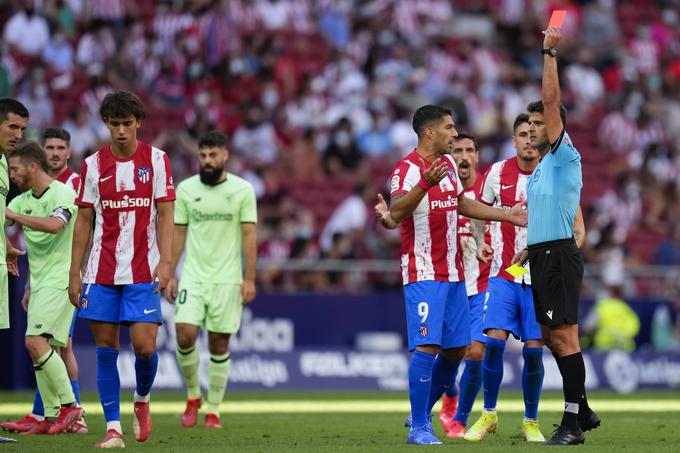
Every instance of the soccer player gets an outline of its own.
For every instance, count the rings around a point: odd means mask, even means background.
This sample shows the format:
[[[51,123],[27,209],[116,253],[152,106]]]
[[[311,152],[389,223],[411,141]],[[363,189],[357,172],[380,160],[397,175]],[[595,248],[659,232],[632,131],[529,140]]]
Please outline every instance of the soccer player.
[[[67,166],[67,162],[70,156],[70,134],[66,130],[58,128],[47,128],[43,133],[43,148],[47,158],[49,176],[71,188],[77,194],[80,182],[80,176]],[[76,400],[80,404],[80,396],[78,380],[78,365],[73,351],[72,340],[77,312],[74,311],[68,341],[66,347],[57,349],[65,364]],[[39,390],[37,390],[34,397],[32,413],[14,423],[8,422],[0,424],[3,428],[13,431],[23,432],[28,430],[38,423],[44,418],[44,409]],[[83,434],[88,432],[85,420],[81,419],[70,426],[66,432]],[[26,309],[31,296],[31,286],[27,283],[21,305]]]
[[[63,361],[51,346],[65,347],[69,339],[69,332],[75,308],[70,304],[67,291],[68,283],[67,271],[70,266],[75,193],[63,184],[53,180],[47,173],[47,160],[41,147],[36,142],[29,142],[18,146],[11,152],[9,164],[11,178],[19,187],[23,193],[12,200],[6,211],[7,221],[22,225],[29,255],[30,278],[33,290],[30,295],[25,343],[33,362],[36,379],[44,407],[44,418],[21,435],[55,434],[65,431],[81,417],[83,412],[76,399]]]
[[[582,187],[581,157],[565,130],[566,110],[561,103],[556,57],[561,34],[558,28],[552,27],[544,32],[543,54],[544,60],[541,100],[528,105],[531,145],[541,153],[541,160],[530,176],[527,185],[527,201],[529,209],[529,218],[527,238],[528,256],[532,271],[532,288],[536,319],[540,323],[543,339],[555,357],[562,376],[565,408],[560,426],[547,444],[554,445],[582,444],[585,440],[584,431],[598,427],[601,419],[588,407],[585,388],[585,367],[580,348],[578,332],[578,306],[583,274],[583,258],[575,243],[573,228]],[[523,260],[524,256],[515,259]]]
[[[138,97],[126,90],[107,94],[100,107],[100,115],[110,132],[111,143],[86,159],[82,165],[80,190],[76,200],[78,215],[75,226],[69,284],[69,297],[74,306],[80,305],[79,317],[89,320],[96,344],[97,384],[108,431],[98,448],[124,448],[120,418],[120,383],[117,366],[119,350],[119,325],[129,325],[131,341],[135,353],[136,389],[134,393],[133,432],[137,441],[145,441],[151,433],[152,425],[149,407],[150,393],[159,361],[155,349],[158,328],[162,321],[160,294],[169,282],[173,226],[173,203],[175,196],[168,157],[164,152],[138,140],[137,133],[145,117],[143,106]],[[93,219],[95,224],[91,250],[84,277],[81,278],[81,268],[90,238]]]
[[[197,421],[197,414],[202,402],[199,380],[199,354],[196,348],[196,340],[201,327],[208,331],[210,359],[208,367],[207,413],[205,417],[205,428],[220,428],[220,405],[223,398],[231,366],[229,347],[229,337],[239,329],[243,305],[251,302],[255,295],[256,232],[257,213],[254,189],[248,182],[224,169],[229,155],[225,136],[217,131],[210,131],[199,139],[198,148],[200,167],[199,174],[185,180],[178,186],[175,216],[175,229],[172,254],[172,276],[165,293],[167,299],[175,304],[175,325],[178,344],[176,354],[187,388],[188,398],[185,412],[181,418],[182,427],[193,427]],[[185,261],[179,285],[173,276],[186,240],[187,244]]]
[[[12,151],[22,138],[29,116],[29,112],[21,102],[10,98],[2,98],[0,102],[0,224],[5,225],[5,215],[6,201],[9,191],[9,176],[7,158],[7,154]],[[0,329],[9,329],[9,293],[7,272],[18,275],[17,257],[25,253],[14,248],[7,239],[4,228],[0,228]]]
[[[482,220],[508,221],[525,226],[527,216],[521,203],[509,210],[492,208],[465,196],[451,152],[457,134],[450,109],[427,104],[415,111],[412,127],[418,136],[418,146],[413,152],[397,163],[391,176],[391,208],[383,222],[390,229],[400,224],[402,239],[401,258],[406,308],[409,349],[413,353],[409,367],[409,394],[413,422],[408,437],[408,443],[424,445],[442,444],[434,435],[429,417],[432,407],[451,383],[470,340],[470,315],[457,239],[458,214]]]

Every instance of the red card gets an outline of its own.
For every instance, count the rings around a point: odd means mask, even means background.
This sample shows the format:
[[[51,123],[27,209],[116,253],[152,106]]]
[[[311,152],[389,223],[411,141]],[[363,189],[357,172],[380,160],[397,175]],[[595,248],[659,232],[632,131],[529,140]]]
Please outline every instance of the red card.
[[[547,29],[555,27],[561,29],[562,26],[566,17],[567,11],[565,10],[556,10],[552,13]]]

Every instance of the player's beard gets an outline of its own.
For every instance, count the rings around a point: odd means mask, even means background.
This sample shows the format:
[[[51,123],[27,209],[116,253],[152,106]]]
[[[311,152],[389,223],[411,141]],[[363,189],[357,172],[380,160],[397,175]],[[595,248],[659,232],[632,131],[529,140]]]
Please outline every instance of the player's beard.
[[[211,167],[209,171],[206,171],[206,167],[202,167],[199,171],[200,180],[204,184],[211,186],[218,184],[220,180],[224,170],[219,168],[218,169]]]

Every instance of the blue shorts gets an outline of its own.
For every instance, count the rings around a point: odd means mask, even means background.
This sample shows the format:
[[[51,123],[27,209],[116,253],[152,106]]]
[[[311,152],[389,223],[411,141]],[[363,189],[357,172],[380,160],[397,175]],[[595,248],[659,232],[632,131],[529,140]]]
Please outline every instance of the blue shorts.
[[[465,283],[459,282],[422,281],[408,284],[404,287],[409,351],[413,351],[417,346],[428,345],[436,345],[443,349],[468,346],[471,342],[470,331],[470,315]]]
[[[468,298],[470,308],[471,326],[471,339],[485,344],[487,338],[483,330],[483,323],[485,307],[491,294],[487,291],[486,291],[469,297]]]
[[[73,337],[74,331],[75,329],[76,319],[78,316],[78,309],[74,310],[72,321],[69,333],[69,337]]]
[[[540,327],[536,320],[531,287],[528,285],[522,288],[522,284],[509,281],[499,277],[494,277],[489,280],[489,288],[490,298],[488,302],[483,324],[484,333],[489,329],[498,329],[510,332],[517,338],[524,342],[528,340],[539,340],[543,338]]]
[[[86,284],[81,301],[80,318],[119,324],[126,324],[138,322],[145,322],[162,324],[161,299],[160,293],[154,294],[157,283],[138,283],[134,284],[112,285]]]

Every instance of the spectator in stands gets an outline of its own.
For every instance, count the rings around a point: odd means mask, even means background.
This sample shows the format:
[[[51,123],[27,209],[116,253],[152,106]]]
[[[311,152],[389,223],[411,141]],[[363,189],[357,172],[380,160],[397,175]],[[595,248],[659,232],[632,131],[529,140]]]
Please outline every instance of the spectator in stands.
[[[607,296],[597,301],[587,316],[585,321],[582,325],[582,329],[586,336],[592,338],[592,347],[601,350],[619,350],[631,352],[635,349],[635,339],[640,329],[640,320],[638,314],[623,300],[621,286],[609,286],[607,290]]]
[[[680,223],[676,222],[670,222],[668,225],[668,237],[657,247],[655,255],[655,265],[676,266],[680,265]]]
[[[641,217],[642,210],[642,206],[640,198],[640,188],[634,173],[620,174],[616,179],[614,187],[606,193],[597,203],[599,210],[613,220],[616,226],[615,237],[616,242],[620,243],[624,242],[630,228],[638,222]]]
[[[5,25],[3,36],[5,41],[13,49],[28,57],[39,57],[47,45],[50,39],[50,31],[48,22],[42,15],[37,13],[34,4],[34,0],[22,0],[20,3],[20,9],[9,19]]]
[[[390,117],[384,112],[373,112],[371,128],[359,134],[356,141],[358,150],[365,156],[372,158],[383,158],[389,154],[392,150],[392,144],[390,138],[390,132],[389,128],[391,123]]]
[[[36,68],[33,72],[25,92],[18,96],[18,100],[23,103],[30,112],[30,116],[27,125],[27,130],[25,133],[28,139],[37,139],[40,135],[45,127],[51,125],[54,115],[52,102],[49,96],[49,91],[47,85],[44,80],[44,74],[42,70]]]
[[[349,119],[345,117],[340,120],[335,127],[331,130],[329,143],[324,153],[323,160],[325,170],[327,175],[332,176],[337,176],[350,170],[356,169],[362,157],[360,152],[355,143],[352,124]]]
[[[363,245],[363,238],[369,211],[369,207],[375,193],[372,187],[365,183],[361,183],[355,187],[353,194],[343,200],[331,215],[321,234],[320,241],[320,247],[323,252],[329,252],[334,246],[338,249],[344,249],[345,241],[349,240],[349,246],[355,250]],[[348,239],[341,239],[333,240],[336,234],[344,235]]]
[[[233,143],[235,151],[241,155],[256,163],[268,164],[273,162],[276,158],[278,154],[278,142],[274,128],[270,122],[263,118],[263,113],[261,107],[253,106],[248,109],[244,123],[236,131],[233,137]]]
[[[68,119],[61,126],[69,132],[71,136],[71,140],[70,144],[72,153],[72,159],[79,162],[90,153],[98,149],[100,145],[108,138],[108,129],[98,130],[93,126],[86,110],[80,107],[76,107],[71,112]]]
[[[74,59],[74,52],[70,43],[64,30],[61,29],[56,32],[51,40],[50,40],[42,53],[42,60],[54,71],[58,73],[66,73],[72,71]]]

